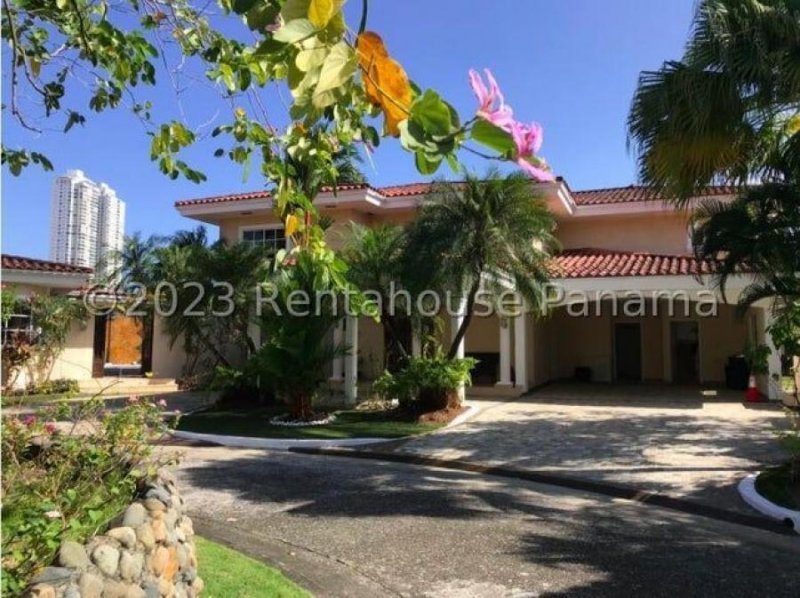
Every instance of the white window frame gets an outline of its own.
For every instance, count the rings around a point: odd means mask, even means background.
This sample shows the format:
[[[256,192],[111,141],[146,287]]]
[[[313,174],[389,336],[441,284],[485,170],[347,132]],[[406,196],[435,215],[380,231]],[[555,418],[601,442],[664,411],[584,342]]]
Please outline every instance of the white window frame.
[[[245,231],[264,230],[284,230],[285,243],[284,248],[288,251],[291,247],[290,238],[285,233],[285,226],[281,223],[268,223],[266,224],[243,225],[238,228],[238,238],[240,243],[244,243],[244,235]]]

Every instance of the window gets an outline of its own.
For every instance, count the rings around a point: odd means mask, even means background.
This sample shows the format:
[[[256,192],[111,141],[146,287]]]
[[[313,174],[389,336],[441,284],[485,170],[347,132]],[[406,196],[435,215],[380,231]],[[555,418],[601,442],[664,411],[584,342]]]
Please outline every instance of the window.
[[[35,335],[32,319],[30,314],[20,313],[15,313],[10,315],[6,326],[2,330],[2,342],[4,346],[10,339],[22,334],[27,338],[28,342],[32,342]]]
[[[283,227],[279,228],[269,228],[245,229],[241,231],[241,239],[243,243],[266,248],[268,253],[274,253],[286,247],[286,239]]]

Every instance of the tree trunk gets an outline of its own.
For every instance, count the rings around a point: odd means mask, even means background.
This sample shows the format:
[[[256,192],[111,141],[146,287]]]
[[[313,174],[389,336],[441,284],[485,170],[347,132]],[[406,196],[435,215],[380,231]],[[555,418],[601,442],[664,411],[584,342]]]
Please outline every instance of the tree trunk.
[[[457,353],[460,344],[464,338],[468,327],[471,322],[473,310],[477,295],[480,289],[480,284],[481,280],[480,275],[478,275],[467,296],[466,311],[460,326],[451,344],[450,350],[447,355],[448,359],[454,359]]]
[[[311,396],[305,393],[297,393],[290,396],[290,414],[292,419],[300,421],[311,421],[313,414],[311,403]]]

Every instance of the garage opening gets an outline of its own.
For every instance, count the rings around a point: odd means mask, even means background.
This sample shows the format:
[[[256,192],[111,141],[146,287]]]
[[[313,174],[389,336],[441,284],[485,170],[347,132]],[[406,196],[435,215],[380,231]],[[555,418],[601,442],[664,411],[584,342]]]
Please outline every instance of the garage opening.
[[[614,329],[615,379],[621,381],[637,382],[642,380],[642,353],[641,326],[637,323],[616,323]]]

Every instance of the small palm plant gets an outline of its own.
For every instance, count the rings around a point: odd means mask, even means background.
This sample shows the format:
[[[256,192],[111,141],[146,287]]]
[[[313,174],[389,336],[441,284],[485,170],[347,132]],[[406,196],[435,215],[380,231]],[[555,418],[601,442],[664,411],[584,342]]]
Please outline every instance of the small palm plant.
[[[438,289],[458,297],[465,302],[464,317],[447,353],[449,359],[454,358],[471,322],[478,294],[482,289],[494,298],[513,287],[532,305],[539,305],[547,281],[551,254],[559,246],[554,235],[555,220],[529,179],[518,172],[505,176],[492,169],[483,179],[469,174],[463,183],[440,182],[435,184],[426,198],[418,218],[409,228],[403,276],[417,292],[427,289]]]

